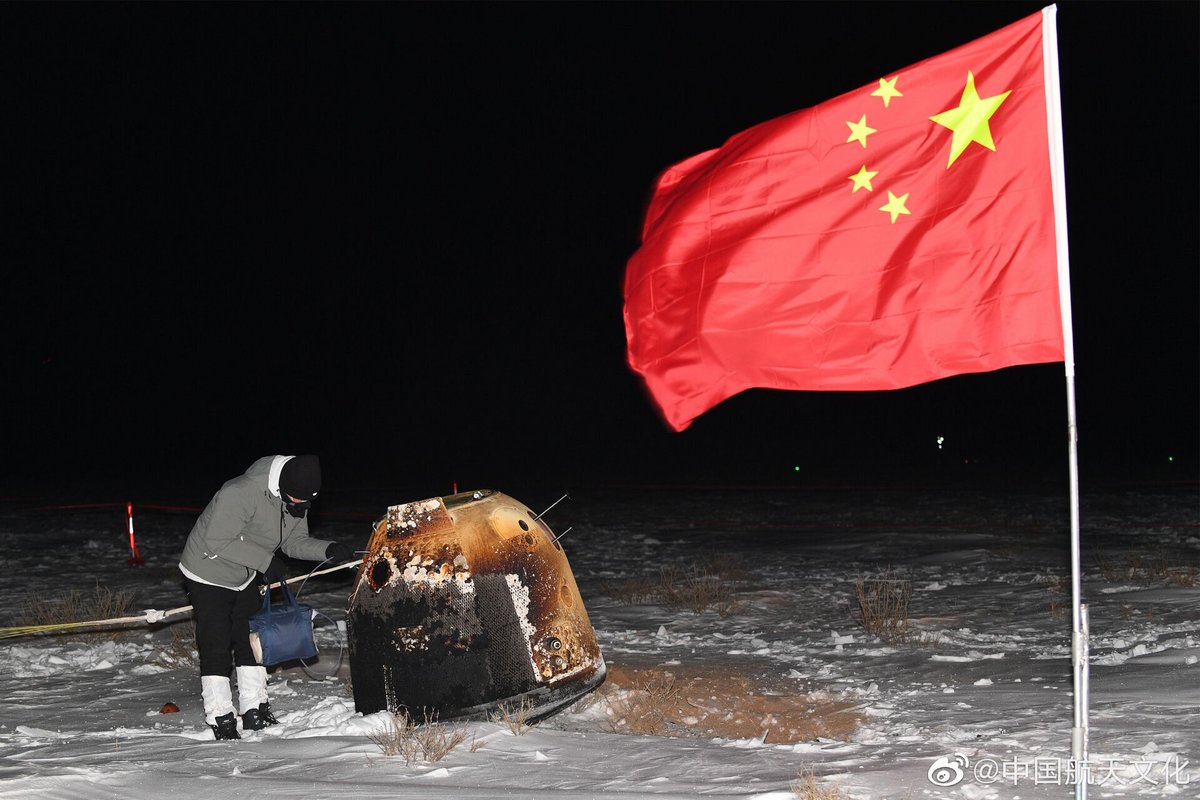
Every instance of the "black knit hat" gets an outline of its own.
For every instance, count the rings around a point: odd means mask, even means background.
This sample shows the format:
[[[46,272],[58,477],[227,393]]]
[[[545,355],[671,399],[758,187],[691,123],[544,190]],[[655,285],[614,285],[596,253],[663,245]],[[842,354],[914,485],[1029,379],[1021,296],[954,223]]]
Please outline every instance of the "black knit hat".
[[[309,501],[316,497],[321,485],[321,476],[318,456],[314,455],[299,455],[290,459],[283,465],[279,478],[279,487],[281,494],[285,494],[303,501]]]

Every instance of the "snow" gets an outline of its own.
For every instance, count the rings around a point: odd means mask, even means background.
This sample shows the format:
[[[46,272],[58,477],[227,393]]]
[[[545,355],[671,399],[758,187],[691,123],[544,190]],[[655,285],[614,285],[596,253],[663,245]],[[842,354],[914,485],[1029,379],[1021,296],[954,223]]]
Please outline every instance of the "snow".
[[[1066,780],[1072,721],[1067,499],[1056,487],[988,490],[845,489],[697,490],[578,489],[547,517],[562,539],[611,674],[604,688],[524,733],[500,722],[465,722],[466,741],[434,764],[385,755],[370,736],[390,723],[389,714],[355,712],[348,661],[330,678],[317,680],[298,668],[272,670],[269,689],[280,724],[233,742],[215,742],[203,721],[194,653],[179,641],[187,616],[91,636],[59,635],[0,639],[0,798],[94,798],[206,800],[211,797],[514,798],[682,797],[796,798],[792,785],[805,770],[841,798],[1043,798],[1073,796]],[[1194,484],[1086,492],[1081,500],[1085,598],[1091,614],[1091,798],[1200,797],[1200,587],[1200,497]],[[27,602],[95,588],[137,594],[128,615],[186,605],[175,564],[193,515],[150,510],[137,512],[138,545],[146,564],[130,567],[123,507],[46,510],[29,501],[0,503],[0,626],[20,625]],[[733,607],[695,611],[619,595],[619,584],[697,565],[721,574]],[[637,688],[619,681],[621,671],[708,677],[684,686],[688,711],[661,734],[638,733],[631,716]],[[857,578],[905,580],[911,588],[908,636],[885,641],[865,631],[857,618]],[[313,522],[317,535],[348,541],[367,539],[370,515],[415,498],[381,496],[342,516],[331,508]],[[333,620],[342,617],[352,577],[348,572],[309,580],[301,596]],[[851,715],[857,724],[791,741],[780,735],[787,710]],[[318,636],[331,665],[337,653],[337,626],[327,625]],[[718,726],[740,715],[750,718],[745,736]],[[932,783],[935,762],[942,776],[963,776],[951,786]],[[534,508],[554,499],[510,493]]]

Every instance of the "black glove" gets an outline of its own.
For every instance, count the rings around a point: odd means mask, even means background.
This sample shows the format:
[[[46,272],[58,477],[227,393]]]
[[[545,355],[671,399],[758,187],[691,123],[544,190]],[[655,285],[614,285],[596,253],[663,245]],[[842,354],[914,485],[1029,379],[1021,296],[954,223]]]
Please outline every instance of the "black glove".
[[[281,582],[286,578],[287,568],[283,561],[277,556],[273,556],[269,565],[263,573],[265,581],[268,586],[274,583]]]
[[[350,561],[356,559],[356,554],[354,550],[351,546],[337,542],[330,542],[327,547],[325,553],[326,559],[331,561],[335,564],[342,564]]]

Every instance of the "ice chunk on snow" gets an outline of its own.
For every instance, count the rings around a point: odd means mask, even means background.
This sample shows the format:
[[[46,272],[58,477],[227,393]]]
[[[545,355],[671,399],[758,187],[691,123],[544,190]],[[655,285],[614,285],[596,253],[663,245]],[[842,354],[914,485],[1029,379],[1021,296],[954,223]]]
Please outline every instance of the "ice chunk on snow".
[[[986,678],[982,678],[974,682],[974,685],[979,686],[989,686],[993,685],[993,680]]]
[[[130,672],[135,675],[152,675],[169,671],[167,667],[153,664],[142,664],[133,668]]]
[[[935,654],[931,656],[931,660],[935,661],[956,662],[966,662],[989,659],[999,659],[1004,658],[1005,652],[989,653],[984,653],[975,650],[971,650],[964,656],[958,656]]]
[[[959,788],[960,793],[968,800],[997,800],[1000,796],[997,790],[990,786],[964,783]]]
[[[51,731],[30,726],[19,725],[15,727],[15,732],[20,735],[36,738],[46,738],[53,739],[68,738],[79,735],[79,731]]]

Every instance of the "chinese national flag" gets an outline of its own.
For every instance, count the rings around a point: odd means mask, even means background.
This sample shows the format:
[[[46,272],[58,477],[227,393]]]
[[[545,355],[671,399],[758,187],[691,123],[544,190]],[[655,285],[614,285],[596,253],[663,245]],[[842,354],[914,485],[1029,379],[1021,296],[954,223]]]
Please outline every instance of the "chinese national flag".
[[[629,365],[642,376],[669,424],[677,431],[720,401],[751,387],[799,390],[878,390],[905,387],[961,373],[988,371],[1012,365],[1064,360],[1048,119],[1057,109],[1057,85],[1044,68],[1043,36],[1054,42],[1053,17],[1043,12],[819,105],[757,125],[713,149],[670,167],[659,178],[645,217],[642,245],[627,264],[624,311]]]

